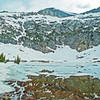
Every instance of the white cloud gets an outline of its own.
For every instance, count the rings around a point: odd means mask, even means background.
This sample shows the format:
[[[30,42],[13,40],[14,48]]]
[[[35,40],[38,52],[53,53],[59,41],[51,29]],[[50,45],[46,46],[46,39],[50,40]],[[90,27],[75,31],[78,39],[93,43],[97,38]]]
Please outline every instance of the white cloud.
[[[53,7],[66,11],[79,13],[82,12],[95,8],[99,7],[100,5],[100,0],[29,0],[30,2],[30,10],[39,10],[45,8]]]
[[[3,7],[4,10],[13,11],[18,11],[16,12],[23,11],[27,11],[26,7],[22,4],[24,3],[22,2],[12,1],[14,2],[6,3],[5,4]]]
[[[100,0],[17,0],[17,3],[16,0],[14,0],[14,1],[8,4],[4,5],[5,8],[9,10],[14,11],[14,10],[17,11],[37,11],[41,9],[52,7],[54,7],[58,9],[64,10],[65,11],[74,12],[78,13],[86,11],[91,9],[96,8],[100,6]]]

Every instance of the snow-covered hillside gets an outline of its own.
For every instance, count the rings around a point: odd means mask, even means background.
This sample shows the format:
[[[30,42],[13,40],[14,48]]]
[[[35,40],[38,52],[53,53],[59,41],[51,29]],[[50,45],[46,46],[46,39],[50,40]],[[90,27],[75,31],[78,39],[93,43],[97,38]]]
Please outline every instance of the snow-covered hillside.
[[[70,60],[68,61],[73,60],[74,60],[76,56],[78,53],[76,50],[72,50],[70,47],[64,46],[58,46],[58,48],[53,52],[55,53],[50,52],[52,53],[45,53],[45,54],[39,51],[34,50],[26,47],[21,46],[23,45],[18,45],[6,44],[0,43],[0,53],[4,53],[5,54],[7,59],[9,59],[13,60],[18,56],[23,60],[31,61],[32,60],[40,60],[49,61],[47,60],[51,61],[55,61],[53,60],[59,61]]]
[[[0,43],[0,53],[4,53],[5,54],[7,59],[13,60],[18,56],[23,60],[32,61],[36,60],[40,61],[38,60],[46,61],[65,62],[84,62],[93,61],[94,58],[100,59],[100,52],[99,54],[100,49],[100,45],[96,47],[94,47],[91,49],[84,51],[80,53],[75,50],[70,48],[71,47],[65,46],[57,46],[57,49],[53,51],[55,52],[45,53],[45,54],[39,51],[34,50],[26,47],[21,46],[23,45],[18,45],[6,44]]]
[[[85,15],[81,14],[74,16],[62,18],[55,17],[47,15],[41,15],[37,13],[29,12],[30,13],[20,12],[13,12],[15,13],[7,12],[4,12],[0,13],[0,53],[4,53],[5,54],[7,59],[13,60],[18,56],[23,60],[31,61],[34,60],[54,61],[74,62],[78,61],[80,62],[92,60],[94,58],[99,58],[100,42],[100,26],[99,28],[100,22],[100,12],[96,13],[92,13],[86,14]],[[80,51],[84,51],[82,52],[80,54]]]

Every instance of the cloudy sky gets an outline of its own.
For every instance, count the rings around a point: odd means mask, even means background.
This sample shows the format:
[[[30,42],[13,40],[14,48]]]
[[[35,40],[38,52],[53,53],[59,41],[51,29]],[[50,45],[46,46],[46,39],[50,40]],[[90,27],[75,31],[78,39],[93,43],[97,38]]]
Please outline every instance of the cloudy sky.
[[[5,11],[3,10],[10,11],[37,11],[41,9],[52,7],[66,11],[71,12],[79,13],[82,12],[95,8],[100,7],[100,0],[0,0],[0,11]]]

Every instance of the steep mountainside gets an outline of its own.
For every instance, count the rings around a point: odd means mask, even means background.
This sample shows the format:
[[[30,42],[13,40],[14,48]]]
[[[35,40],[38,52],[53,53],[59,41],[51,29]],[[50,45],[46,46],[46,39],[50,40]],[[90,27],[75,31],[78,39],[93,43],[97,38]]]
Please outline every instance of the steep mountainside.
[[[76,15],[75,13],[67,13],[58,9],[52,8],[48,8],[41,10],[37,13],[44,15],[47,15],[59,17],[66,17]]]
[[[93,9],[88,11],[83,13],[83,14],[94,13],[100,12],[100,7],[99,7],[95,9]]]
[[[34,49],[40,51],[44,53],[50,52],[54,52],[58,45],[67,45],[74,49],[75,49],[78,51],[82,51],[92,47],[100,44],[100,13],[98,13],[82,15],[73,16],[65,18],[60,18],[48,16],[46,16],[31,12],[29,13],[11,13],[4,12],[0,13],[0,42],[7,44],[9,43],[13,44],[17,44]]]

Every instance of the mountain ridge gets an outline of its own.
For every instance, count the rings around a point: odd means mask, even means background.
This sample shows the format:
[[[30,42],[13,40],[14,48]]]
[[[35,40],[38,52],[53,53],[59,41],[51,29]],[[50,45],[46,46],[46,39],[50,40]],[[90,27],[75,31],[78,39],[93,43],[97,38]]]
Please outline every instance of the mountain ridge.
[[[95,8],[88,11],[81,13],[84,14],[95,13],[100,12],[100,7],[96,8]]]
[[[75,13],[67,12],[65,12],[61,10],[53,8],[46,8],[37,12],[40,14],[47,15],[48,15],[60,17],[67,17],[71,16],[76,15]]]

